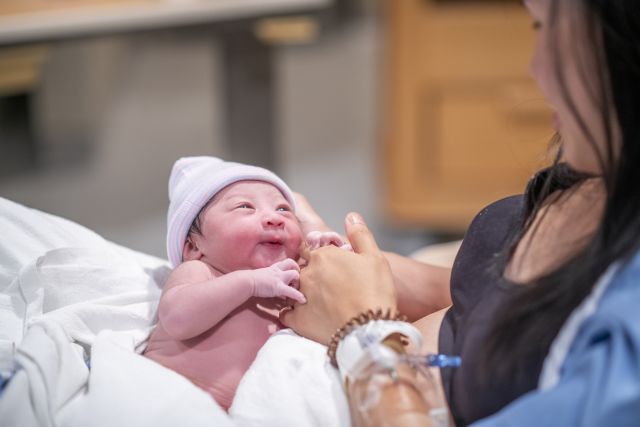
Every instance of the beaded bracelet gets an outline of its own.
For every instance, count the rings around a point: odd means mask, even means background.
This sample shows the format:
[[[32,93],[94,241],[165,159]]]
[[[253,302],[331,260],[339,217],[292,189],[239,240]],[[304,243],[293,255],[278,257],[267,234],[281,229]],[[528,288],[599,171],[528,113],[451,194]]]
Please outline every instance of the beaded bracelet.
[[[370,309],[353,317],[335,332],[331,338],[328,345],[327,354],[333,367],[337,367],[336,353],[338,345],[342,339],[356,328],[375,320],[384,320],[401,321],[403,322],[407,320],[406,316],[402,315],[398,312],[393,313],[389,307],[386,312],[379,308],[375,311]]]

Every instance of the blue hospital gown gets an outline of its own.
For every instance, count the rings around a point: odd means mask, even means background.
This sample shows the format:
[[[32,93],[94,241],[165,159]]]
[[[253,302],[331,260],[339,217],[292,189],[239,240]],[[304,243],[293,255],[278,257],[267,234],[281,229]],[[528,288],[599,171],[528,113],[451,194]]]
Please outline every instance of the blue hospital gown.
[[[533,427],[553,426],[590,427],[613,426],[617,427],[640,426],[640,253],[638,253],[614,275],[603,294],[595,311],[580,327],[560,371],[559,381],[553,388],[543,391],[539,389],[525,394],[492,416],[474,423],[472,427],[500,427],[504,426]]]

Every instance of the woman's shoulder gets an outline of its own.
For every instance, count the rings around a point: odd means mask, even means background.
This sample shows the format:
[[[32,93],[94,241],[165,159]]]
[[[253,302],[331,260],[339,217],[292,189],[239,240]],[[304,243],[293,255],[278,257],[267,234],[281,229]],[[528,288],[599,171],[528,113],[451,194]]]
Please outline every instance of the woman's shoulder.
[[[471,267],[475,265],[482,269],[486,267],[477,265],[482,260],[489,262],[494,262],[494,256],[502,252],[506,243],[521,227],[523,211],[523,195],[516,195],[501,199],[486,206],[473,219],[466,232],[453,269],[464,267]]]
[[[482,208],[474,218],[469,228],[476,226],[480,223],[496,218],[498,219],[507,217],[520,220],[522,219],[523,211],[523,194],[517,194],[500,199],[489,204]]]
[[[639,285],[634,287],[640,288],[640,249],[639,249],[629,257],[627,261],[621,261],[619,267],[616,273],[612,278],[613,282],[622,284],[631,285],[631,282],[634,282]]]
[[[622,261],[612,267],[617,269],[611,279],[606,291],[603,295],[599,311],[608,313],[607,314],[626,321],[632,319],[640,326],[640,284],[640,250],[634,253],[626,262]]]
[[[584,323],[575,341],[589,347],[595,342],[616,340],[620,336],[629,342],[634,342],[640,350],[640,251],[634,254],[627,262],[619,262],[611,266],[609,271],[605,273],[603,277],[609,276],[596,307],[593,310],[593,314]]]

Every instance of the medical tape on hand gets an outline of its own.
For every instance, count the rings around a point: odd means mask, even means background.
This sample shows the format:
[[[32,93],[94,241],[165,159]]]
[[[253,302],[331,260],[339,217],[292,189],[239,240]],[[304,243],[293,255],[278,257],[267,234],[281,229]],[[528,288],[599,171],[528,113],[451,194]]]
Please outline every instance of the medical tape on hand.
[[[374,320],[356,328],[346,336],[338,345],[336,353],[336,359],[342,380],[344,385],[347,378],[350,382],[357,378],[359,373],[373,362],[382,367],[392,369],[396,364],[398,354],[393,349],[380,344],[389,336],[396,333],[406,336],[418,351],[422,345],[422,336],[416,327],[406,322],[387,320]]]

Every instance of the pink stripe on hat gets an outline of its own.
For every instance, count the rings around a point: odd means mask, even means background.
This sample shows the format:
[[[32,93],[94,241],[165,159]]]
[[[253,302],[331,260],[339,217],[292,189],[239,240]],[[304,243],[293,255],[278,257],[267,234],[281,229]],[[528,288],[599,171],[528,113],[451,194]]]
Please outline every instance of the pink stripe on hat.
[[[169,181],[169,196],[170,202],[167,219],[167,253],[170,262],[174,268],[182,262],[182,254],[188,231],[199,212],[215,194],[227,186],[238,181],[251,180],[263,181],[272,184],[280,190],[295,210],[295,202],[292,191],[285,182],[272,172],[266,169],[254,166],[231,162],[226,162],[219,158],[207,156],[185,157],[176,161],[173,167]]]

